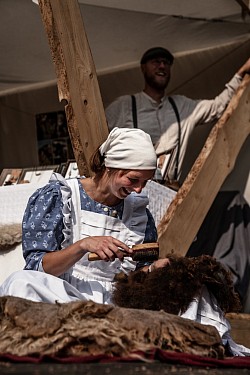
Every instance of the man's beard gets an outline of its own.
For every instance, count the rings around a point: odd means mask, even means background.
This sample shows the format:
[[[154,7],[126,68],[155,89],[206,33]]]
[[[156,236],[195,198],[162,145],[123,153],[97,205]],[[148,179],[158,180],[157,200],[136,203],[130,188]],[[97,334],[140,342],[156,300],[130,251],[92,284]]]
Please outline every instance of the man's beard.
[[[149,86],[155,89],[160,90],[165,90],[169,82],[170,78],[170,76],[166,77],[166,80],[160,80],[159,81],[154,77],[156,76],[150,76],[145,73],[144,74],[144,78],[148,86]]]

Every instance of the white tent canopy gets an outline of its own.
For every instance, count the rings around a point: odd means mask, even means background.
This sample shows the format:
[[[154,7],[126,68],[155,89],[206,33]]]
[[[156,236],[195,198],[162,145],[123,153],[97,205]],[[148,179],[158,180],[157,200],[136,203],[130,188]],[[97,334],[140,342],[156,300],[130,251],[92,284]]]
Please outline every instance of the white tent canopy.
[[[157,45],[168,48],[175,56],[172,79],[168,91],[170,93],[179,93],[198,98],[207,98],[215,96],[222,89],[224,85],[250,55],[250,18],[248,13],[242,18],[242,1],[229,0],[110,0],[78,0],[98,76],[104,106],[111,102],[114,98],[125,93],[132,93],[142,88],[142,79],[139,67],[139,61],[142,54],[146,49]],[[34,166],[38,164],[35,115],[39,113],[54,111],[64,108],[58,100],[55,73],[47,40],[38,6],[30,0],[0,0],[0,46],[2,51],[0,77],[0,168]],[[232,188],[246,189],[249,171],[249,141],[247,141],[238,157],[241,168],[237,168],[237,185],[233,174],[229,180]],[[190,159],[194,158],[208,133],[208,129],[203,129],[193,136],[196,147],[191,147]]]
[[[144,50],[154,45],[162,45],[168,48],[175,54],[184,54],[205,49],[211,49],[241,42],[250,38],[250,20],[248,15],[244,21],[241,17],[241,6],[234,0],[153,0],[130,1],[119,0],[111,1],[99,0],[80,0],[79,3],[93,56],[98,74],[102,74],[116,70],[137,65]],[[0,80],[0,93],[6,90],[19,88],[26,85],[43,82],[55,79],[55,76],[47,40],[42,23],[39,7],[30,0],[0,0],[1,32],[0,45],[2,50]]]

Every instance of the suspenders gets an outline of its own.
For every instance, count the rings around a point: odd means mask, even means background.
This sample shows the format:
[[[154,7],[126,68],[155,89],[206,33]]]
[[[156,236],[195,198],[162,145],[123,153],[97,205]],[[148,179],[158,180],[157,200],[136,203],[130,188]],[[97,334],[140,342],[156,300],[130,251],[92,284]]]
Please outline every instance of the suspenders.
[[[174,179],[177,180],[178,178],[179,159],[180,149],[181,130],[180,118],[177,106],[172,97],[168,97],[168,99],[173,108],[174,111],[177,119],[178,125],[178,141],[177,146],[176,159],[174,175]]]
[[[181,127],[180,118],[177,106],[172,97],[168,97],[168,99],[170,103],[171,104],[176,116],[178,125],[178,139],[176,157],[174,175],[174,179],[177,180],[178,175],[179,161],[180,147],[181,131]],[[134,128],[137,128],[138,126],[137,113],[136,103],[136,99],[134,95],[131,95],[132,105],[132,115]]]
[[[134,95],[131,95],[132,103],[132,115],[134,128],[138,128],[137,115],[136,100]]]

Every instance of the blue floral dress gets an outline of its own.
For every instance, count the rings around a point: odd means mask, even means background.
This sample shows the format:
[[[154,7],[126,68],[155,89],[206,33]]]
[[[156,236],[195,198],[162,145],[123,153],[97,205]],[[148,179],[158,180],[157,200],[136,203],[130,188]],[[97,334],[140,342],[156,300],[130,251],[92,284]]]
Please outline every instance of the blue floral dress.
[[[64,238],[63,230],[64,228],[63,203],[62,195],[63,193],[61,181],[56,180],[51,182],[44,187],[37,190],[29,199],[23,218],[23,254],[26,262],[25,269],[30,270],[39,270],[43,256],[48,252],[61,249]],[[95,201],[88,196],[82,186],[79,178],[78,180],[81,204],[81,209],[106,215],[117,215],[120,219],[122,216],[124,204],[123,200],[118,206],[109,207]],[[148,209],[147,211],[148,219],[144,242],[157,242],[157,232],[153,218]]]

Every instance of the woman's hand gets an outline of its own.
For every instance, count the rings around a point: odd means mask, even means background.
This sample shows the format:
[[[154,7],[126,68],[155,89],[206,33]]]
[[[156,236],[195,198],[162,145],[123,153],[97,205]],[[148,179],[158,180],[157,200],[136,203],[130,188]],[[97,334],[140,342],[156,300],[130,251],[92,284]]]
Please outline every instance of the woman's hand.
[[[116,258],[118,258],[122,261],[124,257],[129,255],[127,254],[132,254],[134,251],[122,242],[115,238],[111,236],[91,236],[83,239],[79,241],[79,246],[80,244],[81,249],[89,252],[96,253],[102,260],[107,261],[112,261]]]
[[[155,261],[149,266],[145,266],[142,268],[141,269],[142,271],[148,273],[148,272],[152,272],[153,270],[165,267],[170,264],[170,260],[167,258],[162,258],[164,259],[159,259]]]
[[[150,267],[150,271],[154,270],[155,269],[162,268],[170,264],[170,260],[167,258],[162,258],[164,259],[159,259],[153,262],[149,267]]]
[[[58,276],[64,273],[71,267],[88,252],[96,253],[102,260],[107,261],[113,261],[116,257],[122,260],[124,256],[133,253],[133,250],[128,247],[127,245],[111,236],[94,236],[90,237],[87,237],[74,243],[63,250],[50,252],[45,254],[43,258],[43,267],[44,271],[53,275]]]
[[[244,77],[244,75],[248,73],[249,75],[250,73],[250,57],[239,70],[238,73],[238,74],[242,76],[240,77]]]

